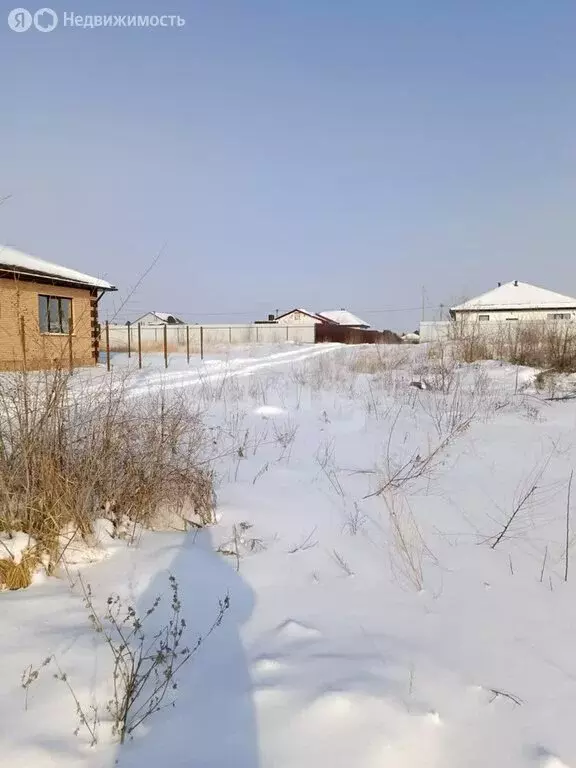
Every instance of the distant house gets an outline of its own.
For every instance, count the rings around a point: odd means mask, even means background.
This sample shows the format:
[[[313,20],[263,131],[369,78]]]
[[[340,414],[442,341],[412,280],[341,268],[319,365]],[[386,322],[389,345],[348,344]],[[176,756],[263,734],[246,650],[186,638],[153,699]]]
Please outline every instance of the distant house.
[[[321,317],[317,314],[301,308],[297,308],[284,313],[275,318],[275,323],[283,325],[310,325],[327,322],[327,318]]]
[[[276,317],[276,322],[285,325],[295,325],[326,324],[342,326],[350,328],[367,329],[370,325],[355,315],[345,309],[335,310],[328,310],[316,313],[301,308],[297,308]]]
[[[149,312],[134,321],[134,324],[149,325],[184,324],[184,321],[172,314],[160,312]]]
[[[513,281],[499,285],[494,289],[450,309],[450,317],[457,321],[487,323],[513,323],[517,321],[576,321],[576,298],[574,298],[523,282]]]
[[[369,329],[371,325],[352,313],[344,309],[339,310],[327,310],[318,313],[318,316],[323,319],[341,326],[352,328],[365,329]]]
[[[79,366],[94,365],[98,359],[99,328],[97,314],[98,303],[104,292],[117,290],[110,283],[66,267],[29,255],[9,246],[0,246],[0,370],[29,370],[72,365]]]

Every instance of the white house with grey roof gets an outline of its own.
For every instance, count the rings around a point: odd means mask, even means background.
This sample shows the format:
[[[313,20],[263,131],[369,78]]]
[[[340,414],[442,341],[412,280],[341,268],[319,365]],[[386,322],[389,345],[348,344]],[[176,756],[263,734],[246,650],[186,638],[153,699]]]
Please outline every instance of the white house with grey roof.
[[[576,298],[568,296],[516,280],[508,283],[499,284],[496,288],[451,308],[450,315],[453,320],[469,322],[504,323],[520,321],[565,321],[576,320]]]
[[[496,288],[450,308],[450,321],[421,321],[420,326],[420,342],[437,341],[450,338],[456,329],[459,334],[465,325],[475,332],[500,334],[504,330],[529,323],[538,324],[576,324],[576,298],[516,280],[505,283],[499,283]]]

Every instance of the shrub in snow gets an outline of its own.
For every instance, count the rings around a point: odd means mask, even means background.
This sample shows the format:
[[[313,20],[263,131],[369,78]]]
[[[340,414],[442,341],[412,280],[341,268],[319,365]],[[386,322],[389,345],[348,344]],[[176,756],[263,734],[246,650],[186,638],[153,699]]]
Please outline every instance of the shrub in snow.
[[[0,532],[21,531],[36,540],[36,555],[41,559],[47,554],[50,571],[76,550],[75,559],[82,542],[89,546],[95,519],[108,516],[117,530],[131,536],[140,526],[149,526],[156,522],[160,512],[192,518],[200,525],[212,522],[214,510],[212,475],[203,459],[206,442],[197,406],[184,395],[168,395],[161,390],[135,398],[130,396],[130,376],[112,376],[88,383],[59,370],[43,374],[5,374],[0,389]]]
[[[78,721],[75,733],[85,730],[93,747],[98,742],[98,729],[104,708],[112,724],[112,734],[122,742],[152,715],[167,707],[175,705],[175,692],[178,688],[177,673],[198,651],[207,638],[219,627],[230,604],[228,595],[220,601],[215,620],[207,632],[190,645],[185,645],[186,622],[182,615],[177,579],[171,574],[169,581],[171,600],[167,620],[157,629],[148,628],[152,618],[163,600],[159,595],[144,614],[138,614],[135,608],[117,595],[111,595],[107,600],[104,613],[100,614],[95,605],[91,588],[79,577],[85,605],[89,612],[89,618],[96,633],[101,636],[110,652],[112,665],[111,679],[112,697],[100,707],[96,703],[85,708],[80,701],[69,677],[61,668],[56,656],[48,656],[38,668],[28,667],[22,675],[21,684],[26,693],[26,710],[28,707],[28,690],[38,678],[43,668],[53,665],[56,670],[53,678],[65,684],[75,702]]]
[[[573,322],[559,321],[520,321],[512,323],[490,323],[454,322],[449,330],[449,344],[457,358],[469,363],[479,360],[498,359],[516,364],[564,372],[576,371],[576,326]],[[433,346],[437,348],[446,346],[441,343]]]

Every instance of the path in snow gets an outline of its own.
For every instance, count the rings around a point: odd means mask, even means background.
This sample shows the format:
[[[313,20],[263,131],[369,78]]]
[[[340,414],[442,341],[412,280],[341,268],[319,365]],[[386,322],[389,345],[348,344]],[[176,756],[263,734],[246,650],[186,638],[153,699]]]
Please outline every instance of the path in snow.
[[[143,395],[155,389],[169,390],[207,384],[231,378],[248,376],[261,371],[283,365],[302,362],[342,348],[341,344],[324,344],[316,346],[295,349],[288,352],[274,353],[261,358],[240,358],[229,360],[210,360],[202,363],[201,367],[188,370],[167,370],[159,372],[158,369],[143,370],[133,374],[136,378],[133,385],[129,387],[130,396],[135,397]]]

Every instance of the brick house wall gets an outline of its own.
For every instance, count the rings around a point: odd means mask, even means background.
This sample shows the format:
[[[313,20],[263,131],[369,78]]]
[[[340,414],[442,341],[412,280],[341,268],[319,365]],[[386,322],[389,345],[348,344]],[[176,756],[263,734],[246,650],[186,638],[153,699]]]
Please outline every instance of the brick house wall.
[[[97,362],[98,346],[96,288],[57,284],[49,278],[45,281],[16,275],[0,276],[0,370],[31,370],[56,367],[81,366],[93,365]],[[40,329],[39,295],[67,298],[72,300],[72,332],[68,334],[42,333]]]

